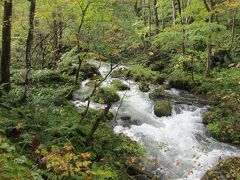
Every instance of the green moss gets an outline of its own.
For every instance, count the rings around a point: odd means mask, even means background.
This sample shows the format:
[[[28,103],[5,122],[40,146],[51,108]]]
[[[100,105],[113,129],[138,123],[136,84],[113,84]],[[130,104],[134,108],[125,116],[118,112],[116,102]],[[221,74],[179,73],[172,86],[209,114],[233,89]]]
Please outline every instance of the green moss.
[[[123,91],[131,89],[129,87],[129,86],[123,83],[119,80],[113,80],[111,83],[112,87],[116,89],[118,91]]]
[[[155,100],[156,99],[163,98],[165,94],[165,87],[163,86],[158,86],[153,92],[149,94],[149,98]]]
[[[240,158],[238,157],[232,157],[226,160],[221,161],[218,165],[214,167],[206,173],[205,174],[201,179],[202,180],[214,180],[229,179],[236,180],[240,179]]]
[[[214,121],[219,119],[217,118],[219,118],[217,113],[216,112],[212,112],[208,111],[210,112],[205,112],[203,115],[203,122],[202,120],[203,124],[208,125],[208,124],[213,122]]]
[[[166,75],[164,74],[158,74],[155,79],[154,82],[156,84],[163,85],[163,83],[164,83],[166,79]]]
[[[141,83],[138,83],[139,90],[143,92],[147,92],[150,91],[150,88],[148,83],[144,82],[139,82]]]
[[[85,79],[90,79],[88,78],[92,79],[96,79],[101,77],[101,75],[97,67],[91,64],[85,63],[84,63],[81,68],[80,70],[81,72],[82,77],[85,81]]]
[[[160,117],[165,116],[169,116],[171,115],[172,107],[170,102],[166,101],[156,101],[154,107],[154,112],[156,116]]]
[[[120,100],[120,97],[116,94],[116,90],[113,88],[98,88],[93,98],[94,102],[96,102],[102,104],[107,104],[111,103],[111,104],[116,102]]]

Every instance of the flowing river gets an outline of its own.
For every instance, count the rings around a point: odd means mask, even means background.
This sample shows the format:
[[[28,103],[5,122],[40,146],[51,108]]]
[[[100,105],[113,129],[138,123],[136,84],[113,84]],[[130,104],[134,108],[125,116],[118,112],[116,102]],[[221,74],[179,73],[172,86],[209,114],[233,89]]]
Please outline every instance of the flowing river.
[[[171,116],[160,118],[154,115],[153,108],[153,101],[149,99],[148,93],[141,92],[135,82],[126,80],[120,79],[124,83],[130,85],[130,89],[126,92],[118,92],[121,98],[124,96],[123,101],[118,113],[116,120],[113,120],[113,129],[116,134],[122,133],[146,147],[147,151],[146,159],[149,159],[155,162],[153,166],[151,162],[147,168],[160,179],[185,179],[196,180],[201,179],[205,172],[218,163],[222,159],[232,156],[240,156],[240,151],[238,147],[219,142],[210,137],[205,133],[205,129],[202,123],[202,113],[207,111],[207,106],[180,104],[172,102],[173,108]],[[90,88],[85,84],[90,80],[87,80],[82,83],[82,87],[77,93],[77,97],[73,102],[78,106],[84,106],[87,104],[83,100]],[[103,65],[99,69],[103,77],[109,72],[110,67],[107,65]],[[174,89],[170,89],[167,93],[177,96],[182,96],[182,91]],[[90,103],[90,108],[101,108],[105,106],[94,103]],[[109,86],[113,78],[109,77],[101,86]],[[111,111],[116,112],[120,103],[118,102],[112,107]],[[91,61],[96,65],[97,62]]]

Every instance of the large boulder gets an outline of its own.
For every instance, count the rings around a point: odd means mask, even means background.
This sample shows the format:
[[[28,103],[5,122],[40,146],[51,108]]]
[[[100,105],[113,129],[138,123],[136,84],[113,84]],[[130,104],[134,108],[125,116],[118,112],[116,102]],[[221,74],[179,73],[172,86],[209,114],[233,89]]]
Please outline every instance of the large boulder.
[[[121,78],[130,79],[134,76],[133,75],[130,70],[129,70],[125,68],[119,68],[121,69],[114,70],[111,74],[112,77],[115,78]]]
[[[92,79],[95,79],[101,77],[101,75],[97,67],[91,64],[86,63],[84,64],[83,64],[80,70],[82,74],[82,78],[85,80],[86,79],[90,79],[88,78]]]
[[[113,80],[111,83],[111,84],[113,87],[114,88],[119,91],[125,91],[130,89],[129,86],[123,83],[119,80]]]
[[[138,85],[140,91],[145,92],[151,91],[150,90],[150,88],[148,83],[146,82],[140,82]]]
[[[218,116],[219,115],[215,112],[208,111],[210,112],[205,112],[203,115],[203,121],[202,119],[203,124],[208,125],[208,124],[214,122],[212,121],[217,120]]]
[[[162,74],[160,74],[156,76],[154,83],[156,84],[163,85],[166,79],[166,75]]]
[[[109,88],[98,88],[94,96],[93,97],[93,101],[97,103],[104,104],[111,104],[116,102],[120,100],[120,97],[116,93],[115,89]]]
[[[171,116],[172,108],[172,106],[170,102],[166,101],[156,101],[154,107],[154,114],[159,117],[166,116]]]
[[[149,94],[149,98],[153,100],[158,99],[165,97],[165,87],[161,85],[157,87],[154,91]]]
[[[218,66],[222,66],[226,65],[226,66],[232,63],[232,61],[229,50],[219,49],[221,50],[216,51],[212,57],[212,66],[214,67]]]
[[[188,91],[192,89],[193,88],[193,84],[191,83],[191,79],[190,79],[187,77],[184,78],[184,77],[180,78],[173,78],[169,80],[169,83],[170,87],[179,89],[183,90],[187,90]]]

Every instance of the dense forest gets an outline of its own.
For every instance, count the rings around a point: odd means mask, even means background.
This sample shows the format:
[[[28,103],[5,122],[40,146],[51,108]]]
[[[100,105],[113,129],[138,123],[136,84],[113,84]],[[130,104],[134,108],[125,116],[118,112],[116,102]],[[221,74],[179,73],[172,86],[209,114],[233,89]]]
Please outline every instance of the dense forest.
[[[183,179],[198,180],[229,179],[236,180],[240,179],[240,32],[240,0],[1,0],[0,5],[0,62],[0,180],[47,179],[51,180],[70,179]]]

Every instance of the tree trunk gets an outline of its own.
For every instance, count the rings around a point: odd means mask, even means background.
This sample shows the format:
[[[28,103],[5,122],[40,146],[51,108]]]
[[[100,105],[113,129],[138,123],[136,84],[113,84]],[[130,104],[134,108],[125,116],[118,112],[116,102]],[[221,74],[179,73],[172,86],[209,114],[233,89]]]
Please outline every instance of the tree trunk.
[[[211,69],[212,59],[211,58],[212,54],[211,39],[211,33],[209,33],[208,37],[207,52],[208,55],[207,60],[206,75],[206,77],[210,77],[211,73]]]
[[[211,73],[212,56],[212,51],[211,36],[211,32],[209,32],[208,37],[207,50],[207,54],[208,58],[207,56],[206,71],[206,77],[210,77]],[[211,12],[212,9],[213,11],[214,6],[214,2],[211,0],[210,1],[210,8],[206,0],[203,0],[205,6],[207,11],[210,12]],[[208,23],[212,23],[214,15],[215,14],[211,14],[209,18],[209,19]]]
[[[155,30],[155,34],[158,34],[159,32],[159,24],[158,11],[156,6],[157,4],[157,0],[153,0],[153,8],[154,20]]]
[[[236,20],[237,8],[236,10],[235,8],[233,17],[232,22],[232,35],[231,40],[230,51],[232,49],[234,41],[235,36],[235,32]]]
[[[185,28],[184,30],[183,25],[182,12],[180,0],[177,0],[178,8],[179,12],[180,20],[182,27],[182,36],[183,40],[182,41],[182,46],[181,44],[182,48],[182,54],[185,55],[185,50],[186,52],[185,48],[186,50],[185,43]]]
[[[11,51],[11,26],[12,8],[12,0],[8,0],[10,1],[4,1],[4,13],[3,17],[2,36],[2,46],[1,65],[1,84],[4,84],[4,90],[7,92],[9,92],[11,88],[10,75],[10,69]]]
[[[172,0],[172,20],[174,28],[175,28],[176,22],[176,1],[174,0]]]
[[[36,0],[30,0],[31,5],[30,3],[29,21],[29,30],[27,39],[26,44],[26,65],[25,84],[25,88],[23,100],[26,100],[28,97],[29,89],[30,81],[29,83],[29,78],[31,70],[31,65],[32,53],[31,53],[33,41],[34,27],[35,12],[36,6]]]
[[[105,108],[101,114],[96,120],[90,132],[86,138],[86,143],[90,144],[93,138],[94,133],[95,133],[99,126],[100,122],[104,120],[104,117],[105,119],[109,111],[109,109],[110,109],[112,105],[110,104],[108,104],[106,108]]]
[[[149,14],[148,20],[149,32],[149,37],[151,37],[152,33],[151,22],[152,24],[152,16],[151,5],[151,1],[148,2]]]
[[[89,0],[87,4],[83,10],[82,8],[82,12],[80,24],[79,23],[77,34],[76,33],[77,39],[77,51],[78,63],[78,67],[75,78],[75,82],[74,83],[75,85],[78,84],[78,81],[81,68],[83,60],[81,57],[80,52],[81,54],[80,39],[80,33],[82,29],[83,24],[85,19],[85,16],[91,2],[90,0]]]
[[[161,13],[162,27],[163,31],[165,27],[164,18],[163,6],[163,2],[161,5]]]
[[[53,12],[52,17],[53,15],[53,59],[52,66],[55,67],[56,67],[59,56],[59,48],[58,33],[58,27],[57,16],[56,12]],[[55,11],[57,11],[56,9]]]

